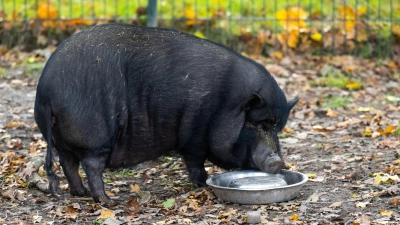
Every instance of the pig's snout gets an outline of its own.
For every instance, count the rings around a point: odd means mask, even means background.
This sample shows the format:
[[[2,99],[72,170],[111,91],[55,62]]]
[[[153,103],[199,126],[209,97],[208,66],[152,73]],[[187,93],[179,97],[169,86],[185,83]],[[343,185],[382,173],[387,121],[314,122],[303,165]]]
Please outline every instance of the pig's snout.
[[[281,157],[273,157],[273,158],[266,161],[264,169],[264,172],[268,173],[275,174],[279,173],[284,167],[285,164],[284,163],[280,158]]]
[[[284,161],[277,155],[273,153],[268,153],[264,155],[262,156],[264,157],[257,156],[253,156],[253,158],[254,162],[259,169],[267,173],[276,174],[280,172],[284,167]]]

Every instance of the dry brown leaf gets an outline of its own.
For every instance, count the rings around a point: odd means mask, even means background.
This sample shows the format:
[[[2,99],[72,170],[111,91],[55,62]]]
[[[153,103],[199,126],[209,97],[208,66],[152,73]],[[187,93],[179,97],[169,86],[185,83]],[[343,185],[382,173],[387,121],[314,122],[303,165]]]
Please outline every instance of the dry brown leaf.
[[[66,213],[73,213],[77,211],[78,209],[73,206],[74,205],[70,205],[65,208]]]
[[[124,211],[130,213],[132,216],[132,214],[136,214],[140,212],[141,211],[141,207],[138,201],[138,198],[136,197],[134,197],[128,201],[126,207],[125,205]]]
[[[336,202],[328,206],[328,207],[332,208],[339,207],[343,204],[342,203],[340,200],[340,202]]]
[[[394,206],[400,206],[400,197],[395,197],[391,199],[390,199],[389,203]]]
[[[109,191],[105,191],[106,194],[111,197],[115,196],[115,194],[114,193]]]
[[[134,184],[130,184],[130,188],[131,188],[130,192],[133,193],[139,193],[140,191],[140,187],[136,184],[132,185]]]
[[[370,217],[367,215],[363,214],[360,219],[360,225],[370,225],[372,221]]]

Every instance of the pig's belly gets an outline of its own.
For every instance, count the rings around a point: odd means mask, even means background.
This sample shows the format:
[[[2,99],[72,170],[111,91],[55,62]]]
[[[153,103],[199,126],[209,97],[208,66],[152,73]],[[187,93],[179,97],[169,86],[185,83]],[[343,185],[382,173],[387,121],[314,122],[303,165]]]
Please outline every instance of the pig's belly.
[[[147,138],[139,137],[135,137],[129,136],[129,138],[123,137],[117,143],[117,144],[112,151],[107,162],[106,167],[112,168],[123,167],[130,167],[146,161],[155,159],[176,148],[176,142],[173,137],[166,138],[162,137]]]

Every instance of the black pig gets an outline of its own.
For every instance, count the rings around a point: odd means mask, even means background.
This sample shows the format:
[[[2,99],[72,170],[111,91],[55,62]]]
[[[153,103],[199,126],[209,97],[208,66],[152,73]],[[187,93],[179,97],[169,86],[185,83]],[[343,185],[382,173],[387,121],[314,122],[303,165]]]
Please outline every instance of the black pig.
[[[129,167],[144,161],[154,159],[171,150],[176,150],[183,156],[192,182],[197,185],[205,185],[207,174],[204,168],[205,159],[225,168],[259,169],[269,173],[278,173],[284,166],[277,134],[285,126],[290,111],[297,102],[298,98],[287,101],[283,92],[269,73],[263,66],[221,45],[174,30],[142,27],[118,24],[96,26],[74,35],[62,43],[48,60],[38,83],[35,105],[35,119],[39,128],[48,144],[45,168],[50,184],[50,190],[54,196],[58,190],[59,179],[52,170],[52,147],[58,152],[62,168],[68,181],[71,195],[83,196],[88,194],[78,173],[79,162],[86,172],[91,194],[95,201],[106,203],[113,203],[105,193],[102,175],[104,168]]]

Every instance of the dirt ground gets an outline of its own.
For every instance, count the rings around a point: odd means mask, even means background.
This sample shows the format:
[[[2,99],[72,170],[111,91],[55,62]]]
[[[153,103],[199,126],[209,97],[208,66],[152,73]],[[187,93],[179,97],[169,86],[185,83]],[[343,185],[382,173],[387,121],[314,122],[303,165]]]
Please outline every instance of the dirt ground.
[[[56,171],[63,182],[61,187],[65,193],[65,200],[57,200],[48,194],[43,163],[46,146],[33,120],[33,107],[35,95],[35,86],[44,63],[36,57],[31,62],[15,64],[0,60],[2,67],[0,85],[0,224],[192,224],[241,224],[245,223],[278,224],[400,224],[400,202],[398,187],[400,168],[400,135],[395,133],[400,121],[400,79],[398,65],[389,60],[377,62],[347,56],[329,57],[298,57],[284,58],[278,63],[261,58],[255,58],[267,67],[290,98],[298,95],[301,99],[291,114],[286,128],[280,136],[285,161],[291,165],[291,170],[307,174],[309,179],[296,198],[287,202],[263,205],[242,205],[225,202],[215,196],[210,188],[192,189],[184,164],[176,155],[169,155],[133,168],[105,171],[104,178],[108,194],[120,204],[113,207],[104,207],[93,202],[92,198],[73,198],[68,195],[66,181],[60,168]],[[207,162],[209,175],[224,172]],[[347,78],[343,87],[333,83]],[[326,70],[335,75],[330,82]],[[85,184],[87,180],[82,172]]]

